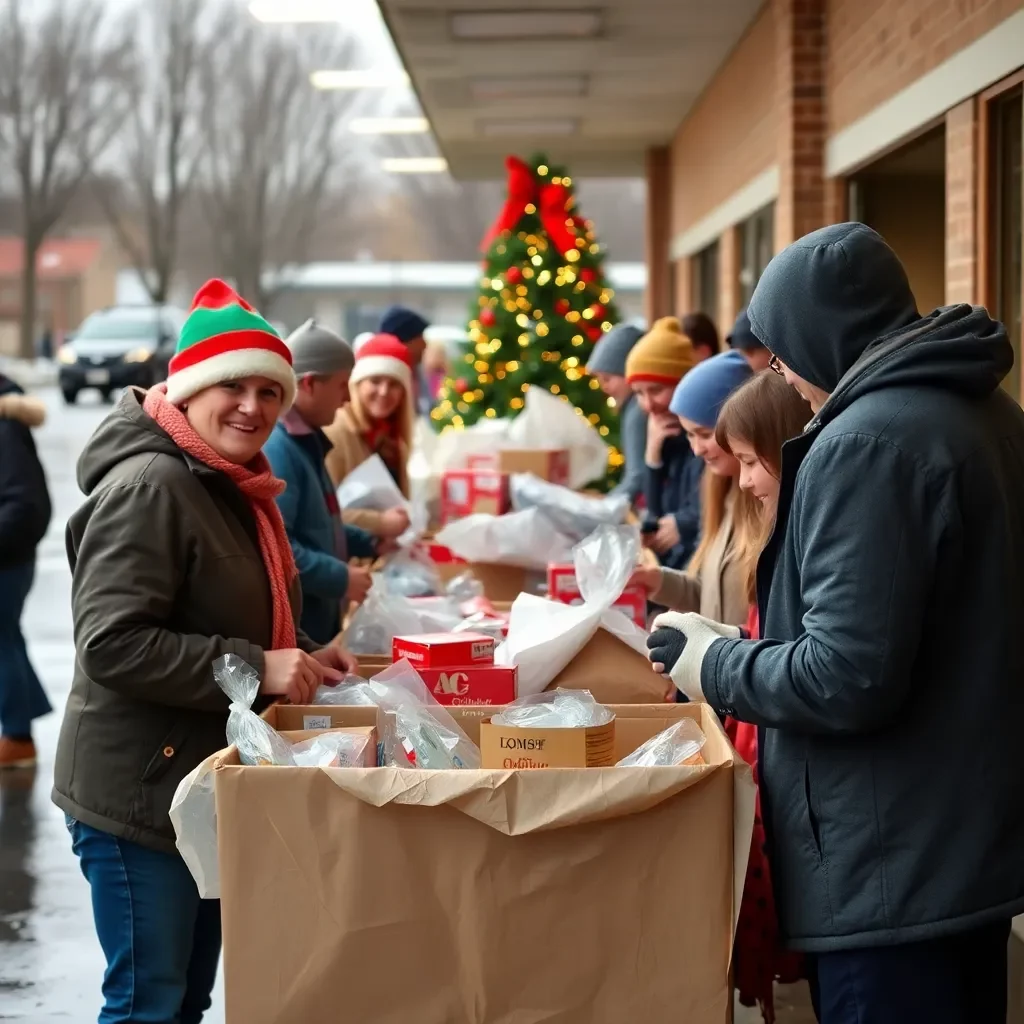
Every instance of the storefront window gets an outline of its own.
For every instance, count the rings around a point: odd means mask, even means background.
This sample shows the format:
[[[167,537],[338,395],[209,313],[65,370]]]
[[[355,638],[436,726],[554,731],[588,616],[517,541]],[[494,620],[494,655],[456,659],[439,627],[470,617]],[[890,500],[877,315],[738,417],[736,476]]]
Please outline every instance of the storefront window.
[[[774,253],[774,202],[751,216],[739,226],[740,235],[741,268],[739,274],[741,308],[745,308],[749,301],[760,277]]]
[[[692,271],[691,294],[696,305],[696,310],[682,310],[682,314],[690,312],[701,312],[715,320],[718,314],[718,278],[719,246],[717,241],[698,252],[692,259],[691,264]]]
[[[991,168],[993,173],[990,224],[993,315],[1005,324],[1015,351],[1015,368],[1004,380],[1004,386],[1019,402],[1020,396],[1021,337],[1022,331],[1022,290],[1024,286],[1024,268],[1022,264],[1022,226],[1024,222],[1024,204],[1022,200],[1022,128],[1024,124],[1024,100],[1019,87],[998,97],[990,105]]]

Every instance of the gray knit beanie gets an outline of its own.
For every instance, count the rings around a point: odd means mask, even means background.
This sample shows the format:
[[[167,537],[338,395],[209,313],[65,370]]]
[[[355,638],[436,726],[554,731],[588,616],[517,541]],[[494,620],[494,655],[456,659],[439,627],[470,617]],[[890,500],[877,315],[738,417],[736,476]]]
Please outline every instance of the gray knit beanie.
[[[294,372],[297,378],[307,374],[314,374],[327,376],[346,371],[351,371],[354,365],[354,353],[348,343],[339,336],[310,318],[290,335],[285,342],[292,355]]]
[[[629,323],[622,323],[612,328],[598,340],[587,364],[587,371],[591,374],[601,372],[625,377],[627,356],[645,332],[639,328]]]

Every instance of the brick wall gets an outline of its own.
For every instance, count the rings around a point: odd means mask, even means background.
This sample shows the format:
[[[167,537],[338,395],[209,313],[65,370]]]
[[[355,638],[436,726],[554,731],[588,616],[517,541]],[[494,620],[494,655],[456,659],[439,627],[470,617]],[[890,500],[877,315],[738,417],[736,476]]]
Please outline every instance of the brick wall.
[[[945,302],[949,304],[961,302],[977,303],[982,302],[977,285],[977,249],[978,245],[976,176],[977,172],[977,103],[973,98],[951,109],[946,115],[946,246]]]
[[[827,0],[828,49],[827,74],[829,133],[844,128],[1022,8],[1021,0],[838,0]]]
[[[690,226],[775,162],[777,126],[775,107],[774,25],[770,2],[762,10],[681,125],[672,141],[672,232],[674,236]]]

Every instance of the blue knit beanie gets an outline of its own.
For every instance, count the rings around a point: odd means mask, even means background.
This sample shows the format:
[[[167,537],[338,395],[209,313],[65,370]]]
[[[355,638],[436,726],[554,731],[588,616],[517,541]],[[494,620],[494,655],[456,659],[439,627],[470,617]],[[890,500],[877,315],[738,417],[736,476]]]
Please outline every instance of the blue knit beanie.
[[[389,334],[395,336],[402,342],[406,344],[421,336],[430,325],[424,317],[412,310],[398,304],[389,308],[384,314],[380,323],[379,333]]]
[[[739,351],[728,351],[711,357],[697,365],[684,376],[677,386],[669,406],[671,412],[708,429],[714,429],[721,408],[731,393],[752,375],[752,369]]]

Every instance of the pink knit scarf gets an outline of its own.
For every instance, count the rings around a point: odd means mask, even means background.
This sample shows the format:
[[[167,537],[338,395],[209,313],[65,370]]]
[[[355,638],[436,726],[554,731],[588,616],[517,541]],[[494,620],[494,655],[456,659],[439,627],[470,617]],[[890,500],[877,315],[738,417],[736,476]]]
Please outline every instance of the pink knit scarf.
[[[267,457],[261,452],[247,465],[232,463],[218,454],[196,433],[183,412],[166,399],[166,386],[162,384],[148,390],[142,408],[170,437],[180,449],[207,466],[226,475],[244,495],[252,508],[257,528],[260,551],[271,587],[273,618],[272,649],[287,649],[296,647],[296,631],[289,598],[289,588],[296,575],[295,563],[282,518],[275,499],[285,489],[285,483],[273,475]]]

